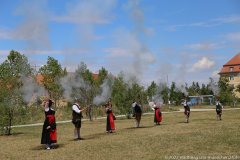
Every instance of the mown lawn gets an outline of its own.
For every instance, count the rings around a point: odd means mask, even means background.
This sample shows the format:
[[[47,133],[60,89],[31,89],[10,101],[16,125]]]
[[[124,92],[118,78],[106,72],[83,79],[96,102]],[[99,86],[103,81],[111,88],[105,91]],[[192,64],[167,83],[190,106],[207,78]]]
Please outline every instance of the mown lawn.
[[[185,123],[185,121],[183,113],[173,113],[165,114],[162,125],[158,126],[154,126],[152,115],[142,116],[141,128],[134,128],[134,119],[116,120],[116,133],[110,134],[105,133],[105,120],[97,120],[92,122],[84,121],[81,133],[84,140],[78,141],[73,141],[73,125],[69,123],[65,124],[59,124],[57,129],[58,131],[58,148],[51,150],[44,150],[44,146],[40,145],[41,132],[42,126],[34,127],[14,128],[12,136],[0,136],[0,160],[11,159],[32,159],[52,159],[64,159],[68,160],[77,159],[85,160],[89,159],[96,160],[105,160],[112,159],[116,160],[141,159],[177,159],[184,158],[189,159],[204,156],[210,156],[211,158],[215,156],[226,156],[236,158],[237,155],[240,160],[240,110],[223,111],[223,121],[216,121],[215,111],[205,112],[191,112],[190,123]]]

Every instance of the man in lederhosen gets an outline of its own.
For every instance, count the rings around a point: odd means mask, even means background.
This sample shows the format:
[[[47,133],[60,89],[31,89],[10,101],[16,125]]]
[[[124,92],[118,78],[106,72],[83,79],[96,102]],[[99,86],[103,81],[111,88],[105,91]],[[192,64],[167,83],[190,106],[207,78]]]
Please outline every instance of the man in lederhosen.
[[[222,120],[221,115],[222,117],[222,111],[223,107],[219,100],[217,98],[216,105],[216,110],[217,116],[217,120],[220,119],[218,120]]]
[[[86,109],[81,109],[80,104],[79,106],[80,100],[78,99],[76,99],[75,102],[72,107],[72,123],[73,123],[75,127],[74,131],[74,135],[76,140],[81,140],[82,138],[80,136],[81,121],[82,117],[82,112]]]
[[[187,99],[186,97],[183,103],[182,103],[184,107],[184,113],[186,117],[186,122],[189,123],[190,112],[190,108],[187,101]]]
[[[136,121],[136,128],[139,128],[141,119],[142,111],[141,107],[137,102],[133,102],[132,105],[133,113],[133,117],[135,117]]]

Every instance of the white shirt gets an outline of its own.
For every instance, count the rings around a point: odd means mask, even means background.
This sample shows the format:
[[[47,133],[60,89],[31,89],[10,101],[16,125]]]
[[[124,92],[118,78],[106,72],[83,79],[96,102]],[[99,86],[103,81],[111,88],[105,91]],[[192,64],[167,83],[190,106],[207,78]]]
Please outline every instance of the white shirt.
[[[49,110],[49,107],[44,109],[46,113],[47,112],[49,111]],[[51,110],[55,110],[53,109],[51,108]]]
[[[75,103],[72,107],[72,110],[76,112],[76,113],[80,113],[81,111]],[[79,107],[80,107],[80,106],[79,105]]]
[[[135,107],[137,103],[135,101],[132,105],[133,109]]]
[[[223,105],[218,101],[217,100],[216,105],[220,105],[223,109]]]
[[[188,106],[187,101],[185,101],[181,104],[183,104],[183,106],[187,106],[187,104]]]

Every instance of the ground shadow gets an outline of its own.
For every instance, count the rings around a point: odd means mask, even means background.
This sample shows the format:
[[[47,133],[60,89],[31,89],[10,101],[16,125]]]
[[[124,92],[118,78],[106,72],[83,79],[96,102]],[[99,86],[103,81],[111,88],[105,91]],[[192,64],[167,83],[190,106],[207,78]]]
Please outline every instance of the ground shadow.
[[[31,150],[36,150],[34,151],[41,150],[46,150],[46,146],[44,145],[41,145],[31,148]],[[52,148],[52,149],[56,149],[61,148],[65,145],[63,144],[55,144]]]
[[[177,122],[180,124],[187,124],[191,122],[189,122]]]
[[[152,125],[154,126],[146,126],[134,127],[124,128],[123,130],[127,129],[128,130],[135,129],[148,128],[152,128],[156,126],[157,125]],[[159,126],[160,126],[160,125],[159,124]]]
[[[14,136],[23,135],[25,133],[21,132],[14,132],[9,135],[10,134],[4,134],[0,135],[1,136]]]
[[[90,135],[87,135],[81,138],[80,140],[76,139],[72,139],[69,141],[83,141],[87,140],[96,139],[109,134],[114,134],[114,132],[112,133],[98,133]]]
[[[207,122],[210,121],[217,121],[216,117],[215,119],[213,118],[200,119],[202,118],[199,119],[194,119],[194,121],[204,121],[202,122],[207,121]]]

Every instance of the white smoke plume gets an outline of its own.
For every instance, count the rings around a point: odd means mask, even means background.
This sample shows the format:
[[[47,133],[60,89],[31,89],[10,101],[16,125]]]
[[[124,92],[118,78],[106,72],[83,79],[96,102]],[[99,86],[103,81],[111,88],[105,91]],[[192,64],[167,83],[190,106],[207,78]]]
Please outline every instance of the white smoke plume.
[[[149,106],[152,108],[155,106],[153,105],[162,106],[164,104],[163,101],[164,103],[161,92],[165,89],[167,88],[167,83],[165,82],[159,82],[159,85],[158,83],[156,94],[152,97],[151,98],[149,102]]]
[[[25,1],[20,5],[18,7],[15,14],[23,17],[23,21],[19,24],[15,30],[11,32],[11,36],[15,39],[19,39],[24,40],[27,42],[27,47],[30,49],[43,49],[50,48],[50,41],[48,33],[49,33],[48,22],[48,17],[51,17],[50,16],[47,10],[47,2],[46,0],[36,1],[38,0],[33,0],[31,1]]]
[[[213,93],[215,96],[219,94],[220,89],[218,85],[218,82],[215,82],[214,79],[210,78],[209,87],[213,92]]]
[[[75,97],[76,98],[83,98],[81,94],[77,93],[73,93],[73,88],[82,88],[86,91],[89,90],[90,87],[88,83],[85,82],[82,78],[83,77],[78,76],[77,77],[75,73],[69,73],[68,75],[60,79],[60,83],[63,88],[63,94],[64,98],[65,98],[69,101],[73,101]]]
[[[35,78],[31,77],[23,77],[22,75],[21,80],[23,84],[23,86],[21,88],[21,92],[25,102],[30,103],[35,101],[37,97],[48,96],[48,92],[44,89],[45,88],[37,83]]]
[[[181,92],[185,95],[183,96],[188,96],[189,95],[188,91],[187,91],[185,86],[187,86],[182,84],[177,84],[176,86],[176,90]]]
[[[148,36],[146,31],[147,29],[148,28],[144,26],[145,17],[144,16],[144,12],[143,8],[141,8],[139,0],[135,0],[131,1],[128,1],[128,2],[125,7],[128,12],[133,24],[133,29],[129,30],[125,28],[118,28],[114,34],[113,33],[116,42],[116,46],[117,50],[122,49],[120,50],[125,52],[117,55],[117,57],[115,54],[116,61],[115,59],[111,59],[112,64],[111,65],[116,67],[116,62],[119,66],[117,67],[119,68],[124,71],[125,74],[127,79],[132,79],[132,77],[136,77],[141,80],[142,79],[144,74],[155,61],[155,56],[149,48],[147,42]],[[122,55],[128,55],[128,57],[127,58]]]
[[[108,100],[111,96],[111,92],[112,92],[111,88],[111,84],[110,84],[108,79],[105,79],[104,83],[100,86],[102,87],[100,87],[102,92],[101,93],[101,94],[96,96],[95,98],[94,96],[93,103],[93,104],[98,105],[107,101],[108,101]]]

